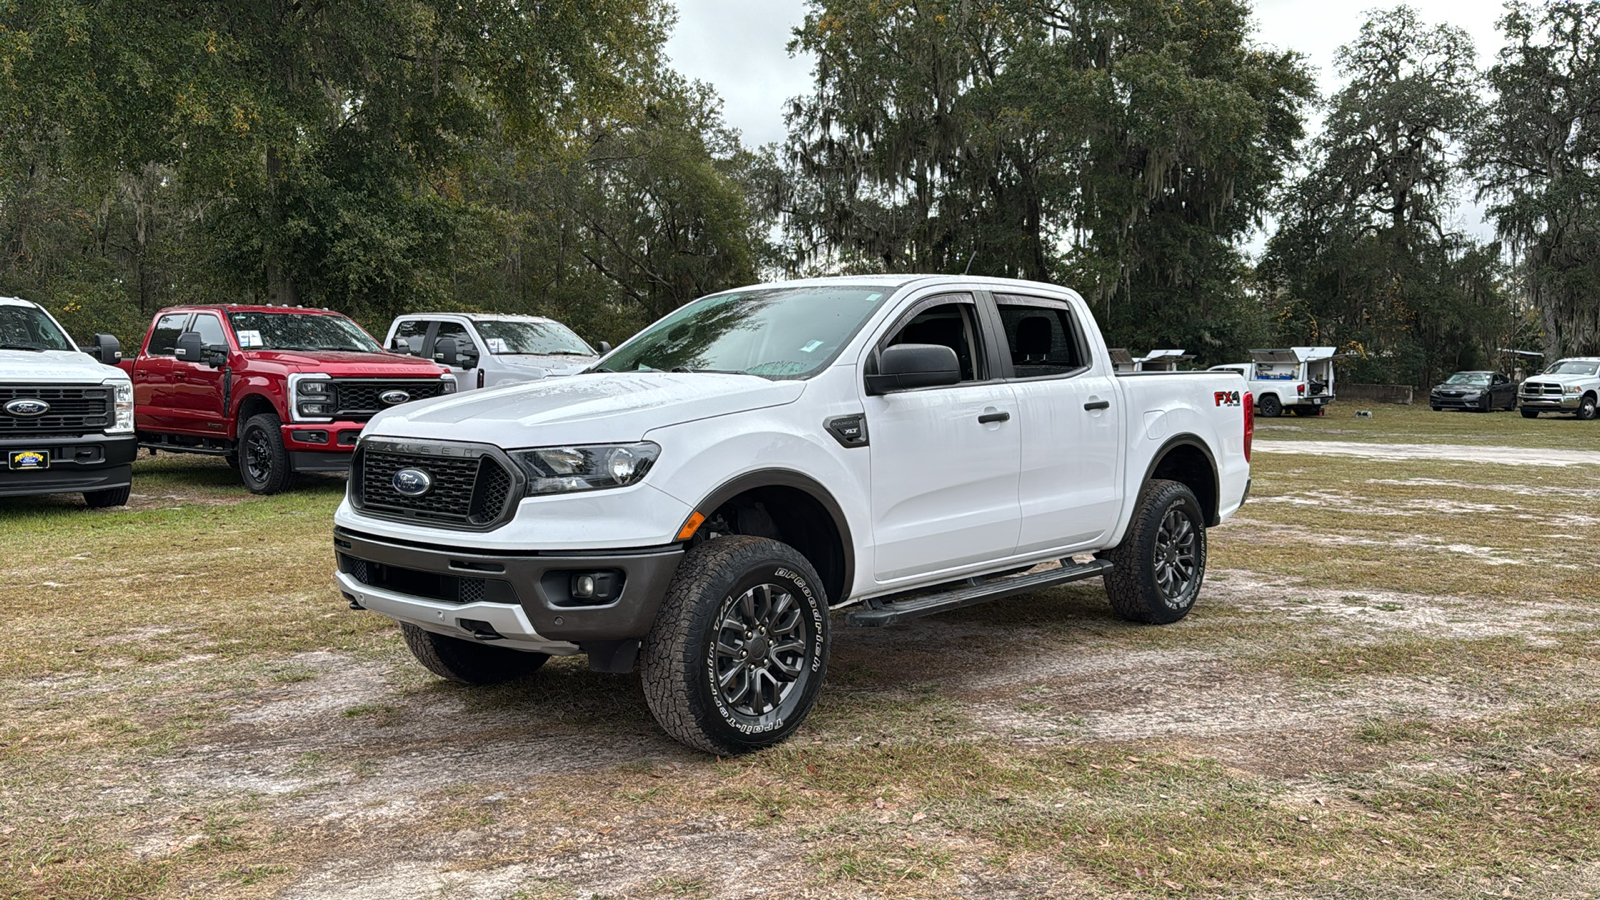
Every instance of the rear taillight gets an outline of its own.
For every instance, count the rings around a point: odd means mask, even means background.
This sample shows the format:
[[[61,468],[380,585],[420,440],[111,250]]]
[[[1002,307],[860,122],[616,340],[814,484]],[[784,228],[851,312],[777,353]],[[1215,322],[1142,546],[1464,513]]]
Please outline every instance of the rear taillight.
[[[1299,395],[1304,395],[1306,391],[1306,385],[1302,383],[1302,384],[1297,385],[1297,391]]]
[[[1253,394],[1248,392],[1244,394],[1243,405],[1244,414],[1243,433],[1244,438],[1243,443],[1245,460],[1250,463],[1253,438],[1254,421],[1253,402]]]

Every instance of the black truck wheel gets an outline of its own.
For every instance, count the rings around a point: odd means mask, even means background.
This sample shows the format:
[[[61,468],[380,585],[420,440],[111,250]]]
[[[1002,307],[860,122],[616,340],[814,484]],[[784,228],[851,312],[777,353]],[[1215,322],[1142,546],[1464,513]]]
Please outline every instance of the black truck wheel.
[[[1269,394],[1262,397],[1259,402],[1259,410],[1262,417],[1269,418],[1274,418],[1278,417],[1282,414],[1283,408],[1282,403],[1276,395]]]
[[[1520,409],[1521,417],[1528,419],[1533,419],[1538,417],[1539,411],[1535,409],[1531,409],[1524,407]]]
[[[240,479],[252,493],[267,495],[279,493],[291,486],[293,475],[288,454],[283,443],[279,417],[271,412],[255,415],[248,419],[240,430],[238,455]]]
[[[682,560],[653,627],[641,646],[642,679],[650,710],[669,735],[687,745],[714,754],[738,754],[779,743],[797,730],[814,705],[825,674],[828,654],[828,606],[822,582],[807,559],[790,546],[774,540],[748,536],[719,537],[690,551]]]
[[[123,486],[123,487],[84,492],[83,496],[88,507],[93,508],[105,508],[126,505],[131,493],[131,486]]]
[[[1102,578],[1112,606],[1117,615],[1129,621],[1151,624],[1168,624],[1184,618],[1193,606],[1203,581],[1207,552],[1205,522],[1198,500],[1187,486],[1176,481],[1153,480],[1142,491],[1134,517],[1122,542],[1105,555],[1114,565]]]
[[[485,685],[498,683],[529,675],[541,667],[549,658],[547,654],[523,651],[455,638],[430,632],[409,623],[400,623],[406,644],[418,661],[436,675],[457,683],[473,685]]]

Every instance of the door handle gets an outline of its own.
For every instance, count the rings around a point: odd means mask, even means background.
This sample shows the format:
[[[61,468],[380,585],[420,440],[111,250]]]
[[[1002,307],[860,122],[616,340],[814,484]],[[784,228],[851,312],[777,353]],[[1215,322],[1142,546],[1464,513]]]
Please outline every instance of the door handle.
[[[1095,411],[1108,409],[1110,405],[1110,401],[1106,400],[1096,400],[1084,404],[1084,409],[1090,411]]]
[[[1010,417],[1010,412],[988,412],[980,415],[977,420],[981,424],[999,423],[1009,421]]]

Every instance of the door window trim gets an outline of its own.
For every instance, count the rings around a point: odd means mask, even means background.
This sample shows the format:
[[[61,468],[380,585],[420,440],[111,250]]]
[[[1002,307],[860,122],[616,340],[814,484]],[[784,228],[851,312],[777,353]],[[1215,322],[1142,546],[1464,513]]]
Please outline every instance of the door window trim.
[[[878,358],[887,345],[887,341],[897,334],[918,315],[932,307],[952,304],[966,306],[972,309],[971,327],[977,332],[969,342],[973,353],[973,379],[960,381],[956,384],[908,389],[894,393],[910,393],[919,391],[940,390],[1002,381],[993,364],[989,329],[984,321],[979,291],[962,289],[943,292],[917,298],[901,313],[892,319],[886,327],[872,340],[861,366],[862,377],[876,372]]]
[[[1005,372],[1005,381],[1027,383],[1075,378],[1080,377],[1093,369],[1094,359],[1087,342],[1082,320],[1078,315],[1072,304],[1062,299],[1023,294],[1000,294],[991,292],[990,298],[994,315],[994,327],[997,333],[1002,366]],[[1079,358],[1084,362],[1076,368],[1048,375],[1028,376],[1017,376],[1011,357],[1011,352],[999,311],[1003,302],[1006,306],[1060,310],[1065,312],[1074,326],[1073,332],[1069,337],[1075,342]]]

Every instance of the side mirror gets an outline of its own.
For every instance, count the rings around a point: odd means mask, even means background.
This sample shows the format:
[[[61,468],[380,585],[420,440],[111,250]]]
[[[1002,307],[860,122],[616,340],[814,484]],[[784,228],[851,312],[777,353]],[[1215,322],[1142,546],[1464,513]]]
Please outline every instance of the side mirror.
[[[478,360],[477,354],[471,352],[470,344],[464,353],[456,338],[447,336],[435,339],[433,357],[434,361],[447,367],[468,369],[475,367]]]
[[[899,344],[885,349],[880,355],[876,373],[865,375],[866,392],[870,395],[879,395],[897,390],[957,384],[960,380],[960,365],[954,350],[947,346],[926,344]]]
[[[609,342],[601,340],[596,344],[601,355],[609,353],[612,349],[612,345]]]
[[[120,343],[115,336],[108,334],[95,334],[93,348],[84,351],[89,355],[105,365],[115,366],[122,358]]]
[[[391,342],[391,350],[397,353],[411,355],[416,355],[408,339],[402,336],[396,336]]]
[[[195,363],[202,363],[204,359],[204,346],[201,335],[197,332],[189,331],[180,334],[177,339],[174,356],[180,361]]]

